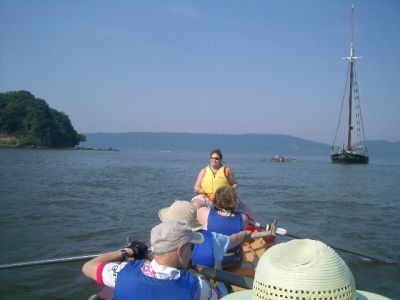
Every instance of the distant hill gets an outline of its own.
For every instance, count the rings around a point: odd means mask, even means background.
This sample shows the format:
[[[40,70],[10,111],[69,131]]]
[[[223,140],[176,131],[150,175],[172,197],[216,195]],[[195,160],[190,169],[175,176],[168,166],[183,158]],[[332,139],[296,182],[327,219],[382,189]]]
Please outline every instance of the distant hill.
[[[331,146],[329,145],[299,138],[288,135],[276,134],[242,134],[238,135],[228,134],[207,134],[185,133],[158,133],[136,132],[131,132],[127,133],[85,133],[87,140],[79,146],[100,148],[109,147],[120,149],[154,150],[159,151],[165,150],[176,151],[203,151],[207,152],[215,148],[220,148],[224,151],[236,153],[254,153],[281,154],[287,156],[307,155],[312,156],[325,156],[329,155]],[[376,158],[400,158],[400,142],[395,143],[386,141],[368,141],[370,156]]]
[[[367,143],[370,155],[372,157],[387,159],[400,159],[400,141],[396,142],[392,142],[381,140],[369,140],[371,141],[367,141]]]
[[[110,147],[120,149],[160,150],[182,151],[209,151],[215,148],[220,148],[224,151],[234,152],[261,153],[281,153],[284,155],[302,155],[306,154],[313,155],[317,155],[329,153],[330,148],[328,145],[286,135],[274,134],[243,134],[239,135],[221,134],[170,133],[155,133],[132,132],[128,133],[93,133],[85,134],[87,138],[86,142],[80,144],[80,146],[87,147]]]

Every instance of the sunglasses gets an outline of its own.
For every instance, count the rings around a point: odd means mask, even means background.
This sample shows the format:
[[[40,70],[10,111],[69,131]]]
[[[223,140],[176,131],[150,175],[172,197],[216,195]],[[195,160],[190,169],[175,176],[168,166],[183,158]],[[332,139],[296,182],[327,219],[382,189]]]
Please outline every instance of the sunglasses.
[[[193,252],[193,250],[195,245],[192,243],[188,243],[187,245],[189,246],[191,251]]]
[[[210,159],[218,161],[221,159],[218,157],[211,157]]]

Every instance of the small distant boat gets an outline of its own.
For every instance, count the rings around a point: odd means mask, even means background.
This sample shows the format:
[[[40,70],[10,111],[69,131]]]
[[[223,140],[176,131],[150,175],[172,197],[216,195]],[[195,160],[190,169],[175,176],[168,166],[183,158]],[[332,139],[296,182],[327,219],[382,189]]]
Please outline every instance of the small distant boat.
[[[354,7],[352,7],[351,28],[350,56],[343,59],[349,60],[348,72],[345,91],[343,95],[337,128],[331,152],[331,159],[332,163],[357,164],[367,164],[369,160],[368,150],[365,138],[363,120],[362,118],[357,75],[355,68],[355,60],[361,57],[355,56],[353,37]],[[340,142],[338,137],[344,138]],[[345,99],[348,100],[345,106]]]
[[[276,156],[271,158],[270,160],[274,162],[281,162],[279,163],[286,162],[295,161],[296,159],[297,158],[285,157],[281,155],[276,155]]]
[[[281,155],[277,155],[273,158],[272,159],[273,161],[278,162],[284,162],[285,160],[285,158]]]

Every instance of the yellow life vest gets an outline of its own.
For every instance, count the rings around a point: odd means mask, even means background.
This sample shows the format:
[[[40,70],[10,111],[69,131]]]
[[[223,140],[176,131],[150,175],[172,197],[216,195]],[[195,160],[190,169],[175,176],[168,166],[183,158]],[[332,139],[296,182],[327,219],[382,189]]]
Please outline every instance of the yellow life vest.
[[[223,166],[214,174],[209,166],[208,165],[205,169],[205,173],[203,179],[202,177],[201,186],[202,190],[204,191],[208,199],[212,200],[214,199],[214,195],[217,189],[224,186],[228,186],[231,184],[230,183],[227,177],[225,169],[227,169]]]

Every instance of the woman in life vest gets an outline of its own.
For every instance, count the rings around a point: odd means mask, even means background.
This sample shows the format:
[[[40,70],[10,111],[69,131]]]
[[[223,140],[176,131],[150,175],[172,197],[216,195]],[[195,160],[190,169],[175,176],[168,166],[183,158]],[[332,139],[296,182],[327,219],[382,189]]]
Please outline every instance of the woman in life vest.
[[[192,199],[192,203],[197,207],[206,206],[210,207],[212,202],[214,199],[216,190],[221,187],[225,186],[229,186],[236,190],[238,186],[237,181],[232,171],[229,167],[222,165],[222,153],[220,149],[216,149],[210,152],[210,164],[202,169],[200,171],[197,179],[194,186],[194,192],[196,196]]]
[[[202,207],[197,210],[197,217],[199,222],[202,226],[202,228],[212,232],[220,233],[228,236],[242,231],[248,226],[248,218],[245,214],[237,212],[239,206],[239,202],[237,198],[235,189],[229,186],[225,186],[220,188],[216,191],[213,206],[215,206],[210,208],[206,207]],[[235,266],[241,262],[242,258],[241,244],[228,250],[222,261],[222,268],[226,269],[232,266]]]

